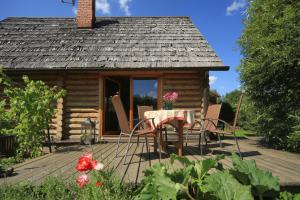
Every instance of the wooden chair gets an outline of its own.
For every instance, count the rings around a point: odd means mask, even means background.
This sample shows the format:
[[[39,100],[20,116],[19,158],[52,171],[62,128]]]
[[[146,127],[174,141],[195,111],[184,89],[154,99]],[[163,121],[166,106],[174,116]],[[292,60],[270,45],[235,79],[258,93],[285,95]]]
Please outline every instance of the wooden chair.
[[[155,128],[155,126],[153,120],[154,119],[144,119],[137,123],[133,129],[130,129],[129,122],[122,103],[120,97],[116,95],[112,97],[112,101],[115,111],[117,115],[119,126],[121,131],[119,137],[117,145],[115,157],[117,157],[119,148],[120,141],[122,136],[129,136],[127,147],[124,160],[124,164],[126,163],[126,159],[128,154],[128,152],[131,146],[131,143],[132,137],[136,136],[138,139],[138,145],[139,143],[139,139],[140,135],[145,137],[147,152],[150,159],[150,155],[148,141],[147,137],[149,136],[154,137],[155,141],[157,141],[157,136],[158,132],[156,128],[155,129],[145,128],[147,127],[139,128],[147,121],[152,120],[152,122]],[[159,149],[159,157],[161,160],[161,149]],[[149,163],[151,166],[151,163],[149,159]]]
[[[224,124],[225,125],[224,130],[217,128],[217,124],[215,124],[216,128],[212,132],[218,135],[219,139],[221,134],[224,135],[233,135],[236,145],[238,152],[240,157],[243,158],[240,149],[238,142],[238,140],[235,134],[235,129],[236,131],[238,117],[241,106],[242,101],[244,93],[241,93],[240,97],[239,98],[237,108],[235,114],[234,121],[232,126],[228,123],[223,120],[219,119],[218,118],[218,122],[220,122]],[[221,146],[222,146],[221,142],[220,145]],[[211,118],[210,120],[212,120]]]
[[[208,107],[205,118],[199,121],[195,121],[190,127],[186,135],[186,147],[188,142],[189,132],[192,136],[193,132],[197,132],[199,135],[199,140],[198,147],[201,151],[201,155],[202,153],[202,146],[203,138],[205,141],[205,149],[207,145],[207,141],[206,134],[208,132],[214,132],[216,129],[218,125],[218,120],[220,113],[222,105],[223,104],[215,104],[208,106]],[[218,134],[218,138],[221,145],[221,143],[220,136]]]
[[[238,103],[237,108],[235,115],[234,122],[232,126],[230,124],[223,120],[217,118],[213,118],[213,116],[208,115],[207,118],[204,119],[200,122],[194,122],[200,124],[199,128],[200,127],[201,128],[195,129],[193,128],[195,125],[192,126],[191,131],[196,130],[203,134],[206,140],[205,135],[208,131],[209,132],[217,134],[220,145],[221,148],[222,146],[221,139],[220,135],[233,135],[236,145],[238,152],[240,157],[243,158],[241,153],[237,138],[235,134],[235,132],[237,125],[238,116],[240,109],[244,93],[243,95],[243,92],[240,96]],[[224,130],[218,128],[218,124],[219,122],[223,123],[225,127],[224,126]],[[216,110],[211,108],[214,112],[218,112]],[[208,112],[213,112],[208,109],[207,113]],[[201,140],[201,134],[200,136],[199,140]],[[200,142],[199,143],[199,148],[200,146]],[[201,127],[201,124],[202,125],[204,126]],[[201,149],[201,153],[202,155],[202,151]],[[206,144],[207,146],[207,141]]]

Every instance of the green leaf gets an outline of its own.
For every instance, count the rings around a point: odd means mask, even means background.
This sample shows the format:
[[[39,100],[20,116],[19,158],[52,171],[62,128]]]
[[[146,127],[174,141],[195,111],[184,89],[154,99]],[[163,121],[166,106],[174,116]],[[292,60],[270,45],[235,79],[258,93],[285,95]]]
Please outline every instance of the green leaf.
[[[249,175],[250,174],[257,169],[257,168],[256,164],[254,160],[242,160],[237,154],[233,153],[232,155],[232,159],[233,169],[230,169],[230,173],[239,181],[243,184],[245,185],[249,185],[250,184]]]
[[[254,190],[257,195],[262,195],[267,191],[272,190],[279,191],[280,187],[279,184],[279,180],[278,178],[273,176],[271,172],[258,169],[254,160],[242,160],[237,154],[233,154],[232,157],[233,169],[230,169],[230,173],[239,181],[243,184],[245,185],[249,185],[251,184]]]
[[[206,174],[207,174],[209,170],[217,166],[218,162],[218,161],[212,158],[207,159],[203,160],[202,160],[196,163],[195,165],[195,169],[197,173],[198,177],[198,179],[203,179]]]
[[[285,191],[286,192],[281,192],[279,196],[279,199],[276,200],[300,200],[300,194],[296,194],[294,195],[290,193]]]
[[[161,199],[176,200],[177,194],[181,188],[180,184],[176,183],[169,177],[167,172],[168,168],[166,165],[161,164],[157,164],[152,167],[144,172],[146,177],[143,181],[144,186],[143,187],[139,194],[137,195],[135,199],[138,200],[151,200],[149,199],[157,200]]]
[[[220,200],[253,200],[253,198],[251,194],[251,190],[250,186],[245,186],[239,183],[229,172],[225,171],[221,172],[218,172],[206,177],[205,180],[204,191],[210,195],[215,197]]]
[[[271,172],[267,171],[259,170],[261,169],[257,169],[251,173],[249,177],[251,184],[259,196],[260,195],[261,195],[267,191],[272,190],[279,191],[280,189],[279,180],[278,178],[273,176]]]
[[[176,160],[178,161],[185,166],[193,165],[196,163],[193,161],[191,161],[187,158],[183,156],[179,156],[173,153],[170,155],[171,164],[174,164],[175,159]]]

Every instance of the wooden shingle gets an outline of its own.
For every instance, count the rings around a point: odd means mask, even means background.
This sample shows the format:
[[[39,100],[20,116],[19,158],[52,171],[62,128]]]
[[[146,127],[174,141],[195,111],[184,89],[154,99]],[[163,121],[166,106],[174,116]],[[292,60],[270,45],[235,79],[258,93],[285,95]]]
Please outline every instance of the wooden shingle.
[[[205,68],[215,70],[227,70],[229,67],[226,67],[188,17],[97,17],[95,29],[89,30],[83,30],[77,29],[75,19],[73,18],[35,18],[16,17],[12,18],[8,18],[0,22],[0,64],[6,69],[70,69],[74,68],[91,69],[137,69],[196,68]]]

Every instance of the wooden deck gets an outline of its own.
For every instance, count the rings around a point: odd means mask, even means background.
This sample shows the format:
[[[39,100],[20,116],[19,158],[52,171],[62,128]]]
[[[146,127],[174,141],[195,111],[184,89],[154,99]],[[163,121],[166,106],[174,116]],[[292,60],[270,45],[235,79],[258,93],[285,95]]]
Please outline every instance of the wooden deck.
[[[131,160],[131,165],[123,165],[124,160],[122,156],[114,157],[116,143],[112,142],[107,142],[109,143],[93,145],[92,148],[83,146],[60,147],[56,152],[15,165],[15,176],[0,179],[0,184],[11,184],[25,182],[40,183],[46,176],[56,176],[64,179],[68,179],[77,175],[75,168],[76,163],[79,157],[85,152],[93,151],[95,159],[104,163],[106,168],[115,168],[121,179],[127,182],[131,182],[140,181],[143,175],[142,170],[149,167],[148,153],[146,155],[146,146],[142,142],[138,147],[136,144],[131,147],[129,160]],[[269,170],[275,175],[279,177],[281,186],[290,187],[300,187],[300,155],[265,148],[259,145],[255,137],[250,139],[244,139],[240,140],[240,145],[245,159],[255,159],[259,167],[265,169]],[[224,153],[226,156],[222,162],[225,167],[231,167],[231,162],[229,156],[234,149],[233,140],[223,140],[224,148],[218,147],[218,144],[213,142],[209,144],[209,153],[201,156],[196,144],[189,144],[184,150],[185,156],[192,160],[198,160],[216,154]],[[158,156],[155,153],[151,153],[151,165],[159,162]],[[161,162],[166,163],[170,163],[169,154],[163,154],[163,158]],[[170,145],[168,153],[176,152],[176,148]],[[119,149],[124,153],[126,144],[122,143]],[[153,152],[153,146],[151,146],[151,152]]]

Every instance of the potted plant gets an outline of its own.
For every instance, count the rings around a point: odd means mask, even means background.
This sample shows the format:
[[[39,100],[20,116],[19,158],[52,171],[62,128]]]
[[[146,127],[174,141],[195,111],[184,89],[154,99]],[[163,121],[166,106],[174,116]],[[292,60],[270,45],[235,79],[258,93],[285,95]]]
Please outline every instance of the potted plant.
[[[167,92],[167,94],[166,92],[164,96],[163,94],[164,108],[166,110],[172,110],[173,108],[173,103],[175,103],[175,101],[176,101],[178,97],[178,93],[176,92]]]

